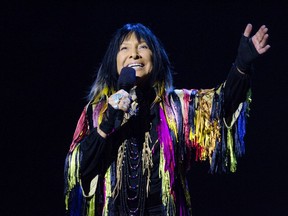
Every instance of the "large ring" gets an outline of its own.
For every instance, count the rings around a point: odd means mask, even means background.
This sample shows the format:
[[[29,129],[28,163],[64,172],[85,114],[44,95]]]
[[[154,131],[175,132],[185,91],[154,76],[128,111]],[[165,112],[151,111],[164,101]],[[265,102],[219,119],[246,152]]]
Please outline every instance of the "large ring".
[[[118,93],[114,95],[113,94],[114,103],[117,104],[118,104],[120,100],[122,97],[122,95]]]
[[[115,108],[113,109],[119,109],[118,104],[115,105],[111,107]]]

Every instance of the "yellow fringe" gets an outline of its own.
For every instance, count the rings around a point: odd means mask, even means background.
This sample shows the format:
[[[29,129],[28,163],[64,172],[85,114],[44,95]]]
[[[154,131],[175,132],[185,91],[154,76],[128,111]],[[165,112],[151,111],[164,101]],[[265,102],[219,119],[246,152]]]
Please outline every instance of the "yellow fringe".
[[[235,172],[236,171],[237,163],[236,157],[235,155],[234,148],[233,137],[231,128],[228,128],[227,135],[227,150],[229,151],[230,157],[230,170],[231,172]]]
[[[169,109],[167,104],[167,106],[163,106],[162,102],[160,105],[161,107],[164,111],[166,119],[167,122],[169,127],[173,132],[176,138],[177,141],[178,139],[178,135],[177,137],[178,133],[177,124],[173,114],[170,112],[172,112],[172,108],[170,106]]]
[[[197,148],[201,149],[201,155],[199,155],[199,160],[206,160],[208,157],[211,163],[213,152],[216,146],[216,142],[220,140],[221,137],[219,121],[211,121],[211,115],[213,100],[215,93],[215,89],[209,89],[207,90],[199,90],[196,97],[194,102],[196,106],[195,105],[194,125],[195,129],[194,133],[190,128],[189,139],[195,144]],[[216,92],[217,95],[220,91],[220,88]]]
[[[175,215],[175,207],[174,203],[170,203],[173,202],[173,198],[171,194],[170,181],[170,175],[168,169],[166,172],[165,169],[165,160],[164,156],[163,147],[160,147],[160,153],[159,172],[159,178],[161,178],[162,182],[162,203],[166,208],[166,215],[169,215],[169,207],[171,204],[174,208],[173,209],[173,214],[171,215]]]
[[[105,189],[106,187],[105,193],[105,197],[103,211],[103,216],[108,216],[109,211],[108,210],[108,203],[110,199],[112,194],[111,191],[112,191],[111,186],[111,166],[110,166],[107,171],[105,175]]]
[[[115,187],[112,193],[112,195],[115,199],[118,195],[120,190],[121,190],[122,182],[122,167],[124,156],[124,152],[127,144],[127,140],[125,140],[119,148],[118,151],[117,161],[116,170],[116,179],[117,179]]]
[[[145,140],[143,145],[142,156],[142,166],[143,176],[145,172],[147,169],[147,177],[146,192],[148,198],[149,186],[150,184],[151,170],[153,166],[152,153],[151,148],[150,150],[149,144],[153,142],[152,141],[149,132],[146,132],[145,135]]]
[[[233,139],[232,128],[234,124],[238,118],[240,114],[243,107],[243,103],[240,103],[237,109],[232,116],[232,119],[230,125],[227,125],[225,118],[223,120],[224,124],[227,129],[227,154],[229,154],[230,160],[230,171],[232,172],[236,172],[237,166],[237,160],[234,149],[234,144]]]
[[[110,94],[114,93],[114,90],[112,89],[113,90],[109,89],[106,85],[99,94],[95,96],[93,101],[92,104],[97,104],[105,95],[106,99],[107,99],[110,93],[112,93]]]
[[[89,204],[87,211],[87,216],[95,216],[95,195],[93,195],[91,199],[91,201],[90,199],[88,206]]]
[[[79,149],[79,145],[77,145],[74,150],[68,157],[69,162],[68,163],[69,165],[67,177],[68,179],[68,188],[67,193],[65,196],[65,200],[66,210],[68,210],[68,204],[70,191],[71,191],[74,186],[75,188],[76,182],[79,182],[79,156],[80,158]]]

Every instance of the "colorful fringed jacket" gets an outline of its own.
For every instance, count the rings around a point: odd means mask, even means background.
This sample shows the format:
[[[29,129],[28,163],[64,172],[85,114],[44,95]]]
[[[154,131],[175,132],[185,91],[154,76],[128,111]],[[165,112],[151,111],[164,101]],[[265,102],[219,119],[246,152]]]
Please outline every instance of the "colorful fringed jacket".
[[[231,171],[235,172],[237,163],[236,159],[244,154],[244,146],[245,124],[249,108],[250,94],[245,90],[246,100],[239,102],[231,115],[230,121],[225,122],[224,103],[225,83],[216,88],[205,90],[175,90],[164,96],[154,103],[150,115],[153,119],[148,121],[150,125],[143,135],[143,139],[136,141],[133,138],[137,133],[123,139],[116,133],[115,138],[108,141],[98,135],[96,129],[101,122],[107,105],[106,99],[100,98],[89,104],[85,107],[79,120],[65,164],[65,198],[67,215],[144,215],[148,214],[145,209],[157,204],[163,215],[191,215],[191,209],[188,185],[186,178],[187,171],[191,163],[191,158],[198,160],[209,160],[211,173]],[[131,124],[129,130],[135,131],[140,130],[141,126],[136,120],[136,124]],[[90,159],[84,156],[91,150]],[[86,164],[85,169],[81,168],[82,164]],[[157,197],[153,196],[153,192],[156,192]]]

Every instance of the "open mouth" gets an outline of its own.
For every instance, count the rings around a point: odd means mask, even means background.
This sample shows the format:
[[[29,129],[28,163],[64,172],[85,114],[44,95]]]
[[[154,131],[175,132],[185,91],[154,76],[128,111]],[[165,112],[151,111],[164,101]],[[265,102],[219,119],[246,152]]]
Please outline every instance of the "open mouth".
[[[138,63],[131,63],[133,64],[128,64],[127,67],[130,67],[135,69],[139,68],[143,68],[144,66],[144,64]]]

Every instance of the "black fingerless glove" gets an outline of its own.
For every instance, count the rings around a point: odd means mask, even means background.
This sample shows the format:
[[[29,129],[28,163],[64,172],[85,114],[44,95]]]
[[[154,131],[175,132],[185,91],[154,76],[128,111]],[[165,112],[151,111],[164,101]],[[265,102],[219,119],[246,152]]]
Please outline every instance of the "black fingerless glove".
[[[108,104],[108,108],[105,114],[104,118],[99,127],[105,134],[107,134],[111,133],[115,126],[115,123],[117,116],[123,112],[122,110],[117,110],[113,108],[110,104]]]
[[[242,35],[238,49],[238,54],[235,61],[236,67],[241,71],[245,73],[249,73],[250,71],[251,65],[254,60],[259,56],[259,54],[256,49],[251,39],[243,35]]]

